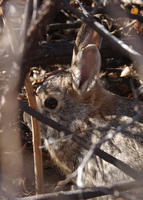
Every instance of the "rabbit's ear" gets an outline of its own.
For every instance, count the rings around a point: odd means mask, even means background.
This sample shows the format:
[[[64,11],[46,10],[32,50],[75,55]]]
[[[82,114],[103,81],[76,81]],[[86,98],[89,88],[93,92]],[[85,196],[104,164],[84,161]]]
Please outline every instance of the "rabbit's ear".
[[[77,54],[77,60],[76,67],[73,66],[72,70],[72,74],[73,86],[79,91],[83,93],[85,93],[91,90],[94,86],[98,77],[100,69],[101,63],[101,57],[98,49],[95,44],[88,44],[84,49]]]
[[[99,34],[86,24],[83,24],[80,29],[77,35],[74,47],[72,59],[72,66],[76,66],[75,65],[77,61],[77,54],[89,44],[94,44],[98,47],[96,48],[100,48],[102,40],[101,36]]]
[[[85,39],[84,41],[82,36],[82,38],[80,42],[79,43],[80,38],[78,38],[82,35],[78,35],[78,37],[76,41],[75,48],[78,40],[78,48],[77,52],[74,52],[74,56],[71,69],[72,73],[73,86],[76,90],[80,92],[85,93],[91,90],[94,86],[98,77],[100,69],[101,63],[101,58],[100,54],[99,49],[102,39],[99,34],[92,29],[88,27],[89,28],[84,28],[85,32]],[[84,32],[81,33],[84,35]],[[88,29],[89,31],[89,32],[87,31]]]

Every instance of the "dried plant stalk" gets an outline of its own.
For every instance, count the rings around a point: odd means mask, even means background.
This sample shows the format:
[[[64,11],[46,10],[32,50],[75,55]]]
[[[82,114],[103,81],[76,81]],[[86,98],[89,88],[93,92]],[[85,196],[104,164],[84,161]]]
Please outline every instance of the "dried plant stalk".
[[[42,156],[42,150],[40,148],[41,144],[40,129],[39,123],[35,118],[31,116],[32,131],[33,143],[33,147],[34,161],[34,165],[35,181],[35,185],[36,193],[38,194],[42,192],[43,184],[43,173]],[[37,106],[35,97],[31,82],[29,77],[28,75],[25,81],[25,85],[27,93],[29,104],[32,108],[37,109]]]

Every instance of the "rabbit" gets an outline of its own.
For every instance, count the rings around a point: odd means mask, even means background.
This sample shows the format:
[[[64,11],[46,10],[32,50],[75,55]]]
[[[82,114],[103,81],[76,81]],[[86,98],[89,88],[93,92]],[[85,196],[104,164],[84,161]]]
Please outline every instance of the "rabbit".
[[[97,143],[110,131],[111,133],[115,131],[120,124],[129,122],[138,111],[136,108],[136,101],[128,98],[119,96],[110,92],[103,88],[99,76],[101,64],[100,46],[102,41],[100,35],[87,25],[83,24],[77,36],[73,53],[71,68],[59,74],[49,77],[45,81],[37,90],[37,102],[39,109],[39,111],[61,124],[74,133],[91,142]],[[88,151],[76,143],[69,137],[64,134],[64,132],[60,132],[46,125],[41,124],[42,133],[45,139],[45,147],[49,152],[51,157],[55,163],[65,175],[68,175],[78,168],[87,152]],[[141,118],[140,120],[129,126],[119,134],[118,134],[109,141],[105,143],[101,146],[101,149],[124,162],[141,173],[143,169],[143,148],[142,146],[143,138],[133,136],[143,133],[143,121]],[[93,156],[86,165],[82,175],[82,187],[103,186],[108,186],[125,181],[133,180],[120,170],[111,164],[103,160],[97,156]],[[98,199],[110,199],[114,198],[110,196],[103,197],[98,197]],[[140,106],[142,109],[142,104]]]

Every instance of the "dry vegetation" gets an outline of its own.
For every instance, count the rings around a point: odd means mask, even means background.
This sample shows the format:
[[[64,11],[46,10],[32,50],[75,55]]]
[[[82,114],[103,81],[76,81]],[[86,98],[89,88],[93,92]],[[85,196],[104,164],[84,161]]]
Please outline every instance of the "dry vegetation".
[[[45,79],[50,76],[61,72],[70,67],[74,42],[79,28],[83,22],[87,23],[103,37],[102,45],[100,49],[102,57],[102,65],[101,78],[104,85],[107,89],[121,96],[125,96],[129,98],[143,99],[142,73],[143,53],[143,47],[142,43],[143,37],[143,2],[138,0],[130,1],[104,0],[106,1],[82,0],[77,1],[59,0],[2,0],[0,10],[0,112],[0,199],[28,199],[45,199],[63,199],[85,199],[99,196],[107,194],[112,194],[116,195],[122,199],[135,200],[143,199],[132,194],[132,190],[143,187],[143,180],[138,178],[131,182],[107,187],[78,189],[78,188],[71,190],[73,185],[72,180],[72,175],[67,179],[53,163],[47,151],[43,148],[40,133],[39,125],[37,120],[41,121],[58,130],[63,131],[68,134],[72,132],[61,125],[47,118],[41,114],[35,111],[37,107],[35,100],[35,91],[38,86],[42,84]],[[99,149],[96,153],[100,157],[108,162],[112,163],[116,162],[116,166],[128,174],[134,173],[136,177],[143,177],[137,171],[124,163],[119,163],[115,158],[102,154]],[[34,116],[29,124],[23,121],[28,117],[24,112]],[[83,141],[83,143],[77,137],[75,142],[80,143],[87,148]],[[136,117],[141,117],[142,111]],[[42,194],[36,197],[31,195]],[[137,119],[133,118],[133,122]],[[30,118],[25,121],[30,121]],[[32,123],[31,131],[30,127]]]

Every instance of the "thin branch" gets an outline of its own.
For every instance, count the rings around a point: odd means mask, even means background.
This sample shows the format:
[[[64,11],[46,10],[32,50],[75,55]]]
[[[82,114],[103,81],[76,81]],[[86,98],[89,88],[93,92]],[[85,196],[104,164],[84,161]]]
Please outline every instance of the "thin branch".
[[[103,137],[96,145],[95,149],[98,148],[102,147],[100,146],[102,145],[106,142],[110,140],[116,135],[120,133],[125,129],[133,124],[134,124],[134,122],[140,119],[141,119],[141,118],[143,114],[143,110],[142,109],[138,111],[136,115],[133,116],[130,122],[123,123],[122,125],[118,126],[114,132],[112,134],[109,130],[109,133],[105,134],[107,135]]]
[[[33,0],[33,9],[32,20],[30,21],[34,21],[32,22],[36,21],[38,14],[38,1],[40,0]]]
[[[98,197],[106,195],[115,195],[116,197],[125,196],[127,197],[127,194],[123,193],[123,196],[121,192],[134,189],[139,188],[143,186],[143,181],[139,181],[141,182],[131,182],[120,184],[113,185],[112,187],[96,187],[80,189],[72,191],[60,192],[45,194],[43,195],[33,196],[22,198],[17,198],[17,200],[45,200],[43,199],[52,200],[67,200],[82,199],[86,199],[91,198]],[[135,200],[141,200],[136,198]],[[132,200],[131,198],[130,200]],[[128,196],[129,198],[129,195]]]
[[[65,7],[68,9],[80,19],[85,23],[92,27],[95,30],[104,38],[106,38],[111,45],[116,49],[117,48],[120,52],[121,53],[129,58],[134,61],[136,61],[139,66],[141,66],[143,62],[143,58],[141,54],[140,54],[129,46],[122,41],[117,38],[111,34],[108,30],[105,29],[103,25],[102,25],[98,22],[94,20],[94,19],[83,7],[83,6],[81,7],[82,11],[82,13],[69,4],[69,1],[65,0],[63,0]]]
[[[46,200],[44,199],[49,200],[75,200],[88,199],[90,198],[103,196],[113,194],[113,191],[110,189],[103,187],[97,187],[99,188],[86,189],[74,190],[76,191],[59,192],[46,194],[35,196],[28,197],[22,198],[18,198],[15,200]]]
[[[21,101],[19,101],[20,107],[23,111],[34,117],[38,120],[45,124],[46,124],[54,129],[59,130],[57,131],[62,131],[66,133],[67,135],[71,134],[69,135],[73,134],[70,130],[66,129],[63,125],[61,125],[53,120],[45,116],[37,111],[33,109],[25,103]]]
[[[136,180],[141,180],[143,178],[143,174],[138,172],[132,168],[131,167],[120,160],[107,153],[100,149],[96,149],[94,152],[94,154],[100,157],[100,158],[113,165],[122,171],[129,176]],[[91,145],[87,140],[82,140],[84,139],[78,136],[76,136],[72,138],[72,140],[86,149],[89,150],[89,149]]]
[[[49,28],[49,32],[56,31],[64,29],[75,29],[80,27],[81,25],[81,21],[77,20],[79,21],[76,21],[72,23],[67,23],[69,24],[65,23],[58,23],[50,24],[48,28]]]
[[[64,180],[60,181],[60,183],[56,186],[55,190],[56,192],[61,191],[63,191],[65,187],[65,185],[66,185],[73,180],[73,177],[74,179],[77,175],[77,170],[67,176]]]

